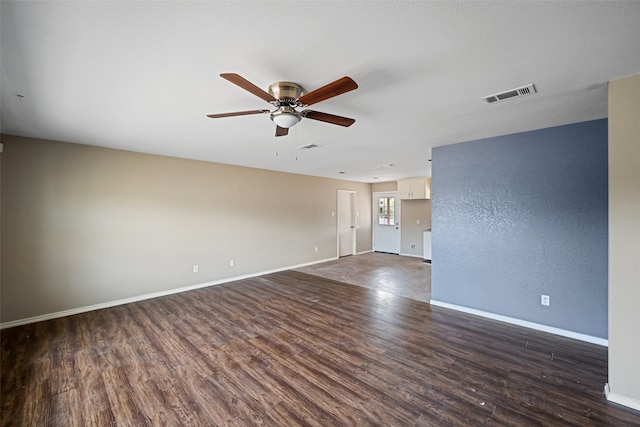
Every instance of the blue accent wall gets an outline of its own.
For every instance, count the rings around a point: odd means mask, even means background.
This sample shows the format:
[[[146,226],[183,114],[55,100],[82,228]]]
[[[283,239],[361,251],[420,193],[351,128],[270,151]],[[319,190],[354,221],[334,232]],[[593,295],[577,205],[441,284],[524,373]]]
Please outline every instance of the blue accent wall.
[[[608,130],[606,119],[591,121],[433,148],[432,156],[432,299],[605,339],[608,334]],[[540,294],[550,295],[550,307],[540,305]]]

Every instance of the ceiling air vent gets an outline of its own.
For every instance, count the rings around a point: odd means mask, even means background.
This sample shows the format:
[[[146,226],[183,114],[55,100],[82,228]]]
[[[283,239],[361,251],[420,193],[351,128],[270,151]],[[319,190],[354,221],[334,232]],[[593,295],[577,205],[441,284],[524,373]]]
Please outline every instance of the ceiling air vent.
[[[313,143],[309,143],[311,144],[308,144],[296,147],[299,149],[309,149],[318,148],[321,146]]]
[[[492,103],[509,99],[533,94],[537,92],[533,84],[529,84],[529,85],[514,89],[491,95],[480,98],[487,103]]]

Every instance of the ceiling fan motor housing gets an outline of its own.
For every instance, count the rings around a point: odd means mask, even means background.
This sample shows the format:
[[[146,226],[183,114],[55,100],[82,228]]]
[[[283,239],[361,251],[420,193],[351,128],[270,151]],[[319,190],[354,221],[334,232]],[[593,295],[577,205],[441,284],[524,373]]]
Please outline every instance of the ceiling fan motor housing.
[[[279,109],[271,113],[271,120],[282,128],[288,128],[293,126],[299,122],[303,116],[294,109],[298,105],[297,100],[303,93],[303,87],[293,82],[274,82],[268,88],[268,93],[278,100],[275,104]]]
[[[299,85],[295,83],[291,82],[276,82],[271,84],[268,88],[268,93],[280,101],[285,101],[280,104],[293,103],[295,106],[295,101],[303,95],[304,89]]]

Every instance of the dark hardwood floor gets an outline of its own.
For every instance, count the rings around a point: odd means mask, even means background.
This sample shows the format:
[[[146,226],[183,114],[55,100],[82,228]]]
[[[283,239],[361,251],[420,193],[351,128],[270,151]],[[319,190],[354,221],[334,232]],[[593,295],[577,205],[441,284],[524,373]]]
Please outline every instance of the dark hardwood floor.
[[[293,270],[54,320],[2,330],[1,382],[2,426],[99,426],[192,425],[196,426],[291,425],[320,426],[382,425],[386,426],[529,425],[623,426],[640,425],[640,413],[607,402],[602,393],[607,377],[607,351],[603,347],[459,313],[371,289],[348,285]]]

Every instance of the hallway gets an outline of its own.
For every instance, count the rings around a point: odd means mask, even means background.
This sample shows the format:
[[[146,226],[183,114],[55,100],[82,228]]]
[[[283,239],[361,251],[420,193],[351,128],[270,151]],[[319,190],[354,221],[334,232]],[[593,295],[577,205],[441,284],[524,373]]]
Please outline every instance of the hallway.
[[[431,297],[431,264],[424,262],[421,258],[417,258],[377,252],[343,257],[336,260],[299,268],[296,271],[331,279],[350,284],[364,287],[423,302],[429,302]]]

